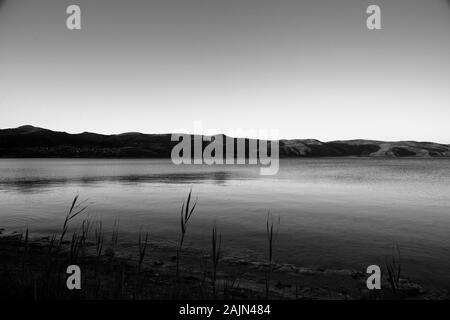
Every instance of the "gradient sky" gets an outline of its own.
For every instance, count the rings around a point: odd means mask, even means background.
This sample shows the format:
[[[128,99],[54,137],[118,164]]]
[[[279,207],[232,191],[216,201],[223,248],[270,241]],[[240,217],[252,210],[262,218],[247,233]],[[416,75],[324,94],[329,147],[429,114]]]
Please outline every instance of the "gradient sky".
[[[101,0],[0,0],[0,129],[27,124],[68,132],[118,133],[132,131],[155,133],[193,130],[194,121],[202,121],[204,127],[224,132],[232,128],[277,129],[284,138],[316,138],[324,141],[342,139],[421,140],[450,143],[450,1],[446,0],[270,0],[133,0],[123,1]],[[66,30],[66,6],[79,3],[82,10],[82,31]],[[379,4],[382,10],[382,31],[369,31],[366,27],[366,9],[369,4]]]

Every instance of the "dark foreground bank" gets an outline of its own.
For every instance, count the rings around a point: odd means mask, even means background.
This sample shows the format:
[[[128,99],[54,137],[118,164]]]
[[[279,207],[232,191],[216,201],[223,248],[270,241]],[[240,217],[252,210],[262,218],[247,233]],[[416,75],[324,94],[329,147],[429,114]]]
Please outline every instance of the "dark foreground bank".
[[[215,261],[211,253],[188,248],[177,254],[177,247],[149,243],[142,234],[137,244],[118,244],[104,239],[98,232],[85,239],[59,241],[58,237],[47,237],[31,240],[27,232],[23,234],[16,233],[4,234],[0,237],[0,284],[0,299],[51,300],[203,300],[305,300],[325,300],[448,299],[444,292],[427,292],[418,285],[404,279],[399,279],[395,290],[386,278],[382,284],[382,290],[370,291],[366,289],[366,274],[359,271],[343,270],[309,269],[287,264],[251,261],[229,256],[220,256]],[[66,272],[69,265],[78,265],[81,271],[81,289],[69,290],[66,282],[69,275]],[[177,263],[180,269],[177,274]]]

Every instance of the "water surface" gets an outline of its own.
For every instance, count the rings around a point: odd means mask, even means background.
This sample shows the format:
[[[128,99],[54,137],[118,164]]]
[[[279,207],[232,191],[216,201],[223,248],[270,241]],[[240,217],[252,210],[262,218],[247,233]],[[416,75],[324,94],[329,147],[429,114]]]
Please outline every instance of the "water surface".
[[[186,245],[208,248],[211,229],[215,222],[223,236],[223,247],[231,254],[241,254],[260,259],[266,254],[265,224],[268,211],[281,221],[275,245],[275,257],[277,261],[309,266],[358,269],[362,271],[370,264],[384,265],[386,257],[390,257],[394,243],[400,247],[404,273],[425,285],[450,286],[450,161],[445,159],[387,159],[333,158],[281,160],[279,173],[275,176],[259,176],[259,168],[246,166],[174,166],[169,160],[13,159],[0,160],[0,227],[21,231],[28,225],[33,234],[58,232],[73,197],[77,194],[89,204],[88,213],[91,217],[102,219],[105,229],[111,228],[115,219],[120,218],[121,238],[128,241],[136,241],[140,229],[148,231],[153,239],[160,241],[176,241],[181,205],[191,187],[198,202],[196,212],[190,223]]]

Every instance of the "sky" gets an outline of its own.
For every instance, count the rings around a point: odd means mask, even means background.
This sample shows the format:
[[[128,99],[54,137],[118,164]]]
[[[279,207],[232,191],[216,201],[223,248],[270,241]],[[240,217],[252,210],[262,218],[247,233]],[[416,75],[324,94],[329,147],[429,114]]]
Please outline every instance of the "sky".
[[[85,131],[110,134],[134,131],[148,133],[193,132],[195,122],[201,121],[203,127],[225,133],[234,129],[277,130],[281,138],[314,138],[324,141],[349,139],[412,140],[450,143],[450,0],[308,0],[131,0],[125,1],[103,0],[0,0],[0,128],[9,128],[27,124],[74,133]],[[381,6],[382,30],[368,30],[366,26],[366,9],[371,3]],[[82,30],[66,29],[66,7],[78,3],[82,13]]]

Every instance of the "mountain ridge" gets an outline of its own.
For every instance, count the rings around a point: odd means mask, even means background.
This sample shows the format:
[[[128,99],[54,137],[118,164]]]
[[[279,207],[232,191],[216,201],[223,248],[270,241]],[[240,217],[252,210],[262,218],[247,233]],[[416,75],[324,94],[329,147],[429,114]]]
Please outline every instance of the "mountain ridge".
[[[5,158],[21,157],[28,158],[41,158],[45,157],[58,158],[158,158],[170,158],[171,150],[179,141],[171,141],[171,134],[146,134],[138,132],[129,132],[109,135],[87,132],[72,134],[60,131],[55,131],[30,125],[26,125],[15,128],[0,129],[0,157]],[[419,157],[423,158],[430,157],[450,157],[450,145],[428,142],[406,141],[387,141],[356,139],[348,140],[337,140],[326,142],[315,139],[280,139],[279,144],[279,156],[285,158],[310,157],[343,157],[347,156],[368,157]],[[253,139],[245,138],[247,154],[249,146],[248,141]]]

